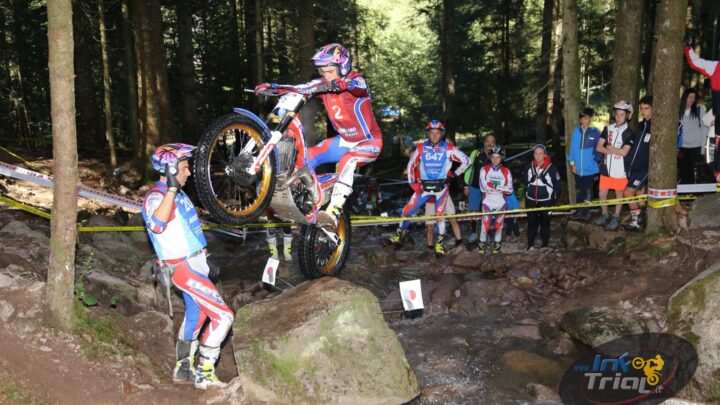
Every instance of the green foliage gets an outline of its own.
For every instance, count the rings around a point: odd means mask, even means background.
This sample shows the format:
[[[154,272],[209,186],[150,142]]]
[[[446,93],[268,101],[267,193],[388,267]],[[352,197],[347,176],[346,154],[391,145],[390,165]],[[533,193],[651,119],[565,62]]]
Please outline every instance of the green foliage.
[[[75,332],[80,338],[81,345],[84,355],[90,358],[99,358],[118,354],[125,355],[131,353],[132,349],[128,346],[117,325],[113,316],[99,316],[95,313],[91,313],[89,308],[85,307],[77,300],[74,307],[74,312],[77,320],[75,328]]]
[[[96,295],[86,292],[85,281],[91,270],[91,266],[94,255],[93,251],[87,258],[80,268],[78,276],[77,276],[74,288],[74,294],[83,305],[88,306],[94,306],[98,304],[98,300]]]

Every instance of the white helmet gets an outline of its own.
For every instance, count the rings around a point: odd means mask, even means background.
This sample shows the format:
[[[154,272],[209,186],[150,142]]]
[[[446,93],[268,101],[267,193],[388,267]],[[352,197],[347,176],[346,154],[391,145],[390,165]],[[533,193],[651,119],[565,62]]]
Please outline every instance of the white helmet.
[[[612,116],[613,119],[615,119],[615,111],[618,110],[622,110],[626,111],[627,115],[626,120],[630,120],[632,117],[633,112],[633,108],[631,104],[628,103],[623,100],[616,102],[613,107]]]

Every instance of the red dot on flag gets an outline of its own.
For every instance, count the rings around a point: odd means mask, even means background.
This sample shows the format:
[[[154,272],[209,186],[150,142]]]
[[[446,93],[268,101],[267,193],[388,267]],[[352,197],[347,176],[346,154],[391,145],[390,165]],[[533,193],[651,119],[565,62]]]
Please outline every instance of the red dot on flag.
[[[272,275],[273,271],[273,268],[272,267],[268,267],[266,271],[266,272],[268,275]]]
[[[416,292],[413,290],[409,290],[409,295],[411,300],[415,300],[416,296]]]

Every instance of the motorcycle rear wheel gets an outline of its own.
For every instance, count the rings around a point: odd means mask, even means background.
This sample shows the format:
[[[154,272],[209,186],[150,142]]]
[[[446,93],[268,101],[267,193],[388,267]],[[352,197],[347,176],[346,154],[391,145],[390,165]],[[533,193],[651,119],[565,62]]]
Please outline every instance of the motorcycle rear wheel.
[[[348,255],[350,247],[351,229],[350,218],[344,210],[338,222],[337,234],[340,239],[340,244],[333,249],[334,244],[317,225],[304,225],[301,229],[301,236],[298,245],[299,268],[306,279],[314,279],[326,276],[338,276],[341,272]]]

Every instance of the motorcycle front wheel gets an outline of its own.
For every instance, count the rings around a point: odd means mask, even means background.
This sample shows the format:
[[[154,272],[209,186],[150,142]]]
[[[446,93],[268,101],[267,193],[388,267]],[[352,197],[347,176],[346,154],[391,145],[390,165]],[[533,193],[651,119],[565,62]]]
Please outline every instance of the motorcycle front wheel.
[[[246,170],[251,165],[254,158],[258,156],[269,135],[253,118],[238,114],[229,114],[213,121],[200,140],[196,152],[194,172],[196,185],[199,197],[203,205],[210,213],[215,220],[223,224],[242,225],[250,222],[266,212],[274,193],[275,181],[276,153],[270,153],[257,174],[251,176]],[[240,153],[252,139],[256,145],[247,153]]]

